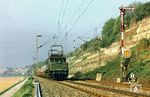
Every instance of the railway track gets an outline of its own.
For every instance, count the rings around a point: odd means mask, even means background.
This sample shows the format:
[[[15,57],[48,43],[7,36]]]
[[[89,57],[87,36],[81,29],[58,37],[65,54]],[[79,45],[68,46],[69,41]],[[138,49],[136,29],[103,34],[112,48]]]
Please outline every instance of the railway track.
[[[132,85],[130,84],[135,84],[133,83],[128,84],[130,83],[121,83],[107,82],[101,82],[93,80],[87,80],[86,83],[95,84],[97,85],[109,87],[121,90],[130,91],[130,87]],[[150,86],[142,86],[142,88],[143,89],[139,90],[139,93],[150,95]],[[83,81],[82,80],[82,82],[83,82]]]
[[[71,83],[80,85],[92,88],[97,89],[101,89],[105,91],[114,92],[120,94],[127,95],[125,96],[139,97],[150,97],[150,95],[138,93],[135,93],[123,90],[113,89],[115,88],[110,88],[102,86],[93,85],[88,83],[89,84],[85,83],[82,83],[70,81],[67,81],[67,83]]]
[[[108,96],[100,93],[94,92],[96,91],[88,90],[88,89],[77,86],[68,84],[68,83],[59,82],[59,83],[72,88],[76,89],[89,94],[93,96],[100,97],[110,97]]]
[[[65,85],[60,84],[58,81],[51,80],[44,78],[42,78],[38,77],[39,82],[41,87],[42,95],[42,97],[94,97],[96,96],[92,96],[88,94],[81,91],[77,90],[73,88],[71,88]]]
[[[86,82],[84,83],[79,81],[75,82],[77,81],[57,81],[51,80],[44,78],[39,78],[39,81],[41,85],[42,93],[43,96],[41,97],[150,97],[150,95],[148,95],[137,93],[132,93],[128,91],[120,90],[112,88],[102,86],[94,85],[90,83],[86,83]]]

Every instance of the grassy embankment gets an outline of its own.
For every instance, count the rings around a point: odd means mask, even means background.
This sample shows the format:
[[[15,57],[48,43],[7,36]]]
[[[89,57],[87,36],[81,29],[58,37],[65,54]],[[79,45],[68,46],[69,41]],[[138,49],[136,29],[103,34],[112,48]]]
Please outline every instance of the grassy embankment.
[[[33,94],[33,86],[32,81],[33,83],[33,78],[32,77],[28,78],[28,79],[24,85],[20,88],[21,89],[17,91],[12,97],[33,97],[32,92]]]
[[[143,39],[139,42],[140,43],[131,49],[132,55],[130,59],[129,65],[128,68],[128,73],[133,72],[137,78],[138,78],[141,83],[146,84],[150,84],[150,39]],[[120,56],[119,54],[115,60],[110,60],[112,61],[107,62],[105,66],[96,68],[95,70],[82,74],[80,73],[76,74],[76,77],[74,78],[85,79],[95,79],[96,77],[96,73],[102,73],[103,77],[102,76],[102,80],[109,81],[116,81],[117,77],[121,76],[120,75]]]
[[[75,57],[73,61],[70,62],[70,64],[74,64],[75,61],[78,60],[79,57],[77,57],[82,55],[82,53],[97,51],[97,48],[106,48],[110,46],[113,43],[120,40],[119,39],[120,33],[119,35],[120,29],[120,18],[119,16],[116,18],[112,18],[105,22],[101,32],[101,36],[100,40],[94,39],[88,42],[85,42],[81,47],[76,49],[75,51],[68,54],[68,57]],[[136,74],[134,75],[143,83],[150,83],[150,43],[150,39],[143,39],[139,44],[131,49],[132,55],[130,59],[129,65],[128,68],[128,73],[132,72]],[[115,60],[111,60],[104,65],[106,66],[96,68],[96,69],[86,73],[82,74],[79,72],[76,73],[74,78],[85,79],[83,78],[90,79],[95,79],[96,75],[98,72],[103,74],[102,80],[109,81],[116,81],[116,77],[120,77],[120,56],[119,54]],[[143,3],[139,2],[135,2],[130,5],[133,6],[134,6],[135,10],[134,9],[134,14],[129,12],[126,12],[125,18],[126,30],[131,26],[146,18],[150,16],[150,11],[149,13],[150,7],[150,2]]]

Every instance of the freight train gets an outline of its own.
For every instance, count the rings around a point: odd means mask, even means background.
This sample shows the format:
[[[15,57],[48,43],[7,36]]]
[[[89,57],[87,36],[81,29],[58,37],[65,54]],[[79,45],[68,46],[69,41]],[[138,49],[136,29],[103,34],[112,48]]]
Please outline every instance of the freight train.
[[[67,78],[68,74],[68,63],[66,62],[66,58],[63,53],[63,46],[61,45],[52,45],[51,48],[48,53],[48,57],[46,61],[45,60],[45,65],[44,65],[36,71],[36,75],[39,76],[46,77],[56,80],[63,80]]]

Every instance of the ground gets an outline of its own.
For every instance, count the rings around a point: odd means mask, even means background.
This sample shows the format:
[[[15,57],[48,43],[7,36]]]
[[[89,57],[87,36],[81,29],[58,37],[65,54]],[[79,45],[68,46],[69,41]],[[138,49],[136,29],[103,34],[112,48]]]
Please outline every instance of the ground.
[[[17,83],[23,79],[23,77],[0,77],[0,92],[1,92],[6,89],[15,84],[16,83]]]

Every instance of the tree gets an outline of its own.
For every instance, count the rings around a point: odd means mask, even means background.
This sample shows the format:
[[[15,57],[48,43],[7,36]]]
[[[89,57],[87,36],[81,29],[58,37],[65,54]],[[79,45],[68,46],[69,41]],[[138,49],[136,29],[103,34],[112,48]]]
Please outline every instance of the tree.
[[[100,45],[102,47],[106,47],[110,45],[111,45],[112,41],[113,43],[115,38],[113,32],[113,28],[115,21],[116,20],[112,18],[108,20],[104,25],[102,31],[102,39]]]
[[[117,17],[114,23],[113,29],[113,33],[115,36],[114,35],[115,40],[118,40],[119,39],[120,27],[120,17]]]
[[[144,4],[143,7],[144,17],[150,16],[150,2],[148,2]]]
[[[144,17],[143,8],[143,4],[139,2],[140,3],[136,3],[135,6],[135,15],[136,21],[142,20]]]

